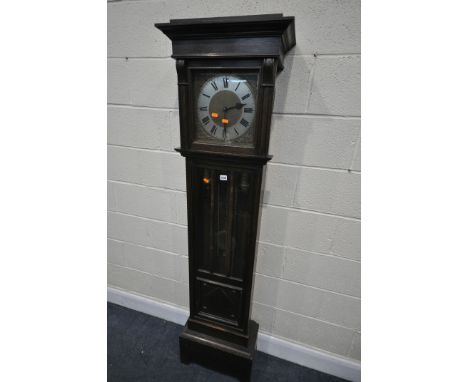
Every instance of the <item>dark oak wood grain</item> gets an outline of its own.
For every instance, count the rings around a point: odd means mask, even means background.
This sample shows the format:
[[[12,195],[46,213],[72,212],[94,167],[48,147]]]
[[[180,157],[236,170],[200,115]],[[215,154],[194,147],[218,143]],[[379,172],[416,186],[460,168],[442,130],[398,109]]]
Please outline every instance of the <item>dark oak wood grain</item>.
[[[196,19],[179,19],[155,25],[171,39],[178,78],[179,110],[181,146],[176,150],[186,158],[189,266],[190,315],[180,339],[181,362],[197,361],[230,372],[242,379],[249,379],[259,325],[250,319],[255,252],[264,166],[271,158],[268,152],[276,75],[283,67],[283,57],[295,44],[294,17],[284,17],[280,14]],[[196,139],[195,81],[198,71],[218,73],[255,73],[256,87],[255,127],[250,145],[229,145],[206,143]]]

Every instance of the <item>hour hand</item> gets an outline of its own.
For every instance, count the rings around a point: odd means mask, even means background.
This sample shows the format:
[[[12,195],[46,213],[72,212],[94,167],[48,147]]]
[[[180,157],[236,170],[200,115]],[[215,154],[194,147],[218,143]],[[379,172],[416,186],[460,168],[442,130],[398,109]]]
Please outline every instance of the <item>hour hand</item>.
[[[243,103],[237,102],[239,103],[237,103],[233,106],[229,107],[225,107],[224,110],[225,112],[233,109],[240,109],[247,104]]]

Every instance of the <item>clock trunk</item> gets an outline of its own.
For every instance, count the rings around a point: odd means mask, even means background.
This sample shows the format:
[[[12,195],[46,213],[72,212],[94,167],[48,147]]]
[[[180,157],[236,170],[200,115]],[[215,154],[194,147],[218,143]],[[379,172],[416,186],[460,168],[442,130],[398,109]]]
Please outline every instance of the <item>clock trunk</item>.
[[[205,333],[222,336],[229,338],[240,344],[247,345],[248,335],[252,277],[253,272],[259,202],[261,190],[263,166],[259,164],[250,164],[244,161],[230,161],[187,158],[187,189],[191,190],[188,198],[190,269],[190,308],[191,312],[188,327],[206,328]]]

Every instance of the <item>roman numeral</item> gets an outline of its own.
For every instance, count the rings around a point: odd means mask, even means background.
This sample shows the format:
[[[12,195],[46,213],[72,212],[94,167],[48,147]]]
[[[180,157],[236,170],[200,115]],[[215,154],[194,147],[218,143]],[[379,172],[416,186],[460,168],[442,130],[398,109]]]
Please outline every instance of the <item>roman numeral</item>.
[[[249,123],[247,120],[243,119],[239,122],[245,127],[248,127]]]
[[[202,111],[207,111],[207,106],[202,106],[204,107],[200,107],[199,110]]]
[[[244,112],[247,113],[252,113],[253,112],[253,108],[244,108]]]
[[[207,116],[203,118],[202,121],[205,125],[208,124],[209,120],[209,117]]]
[[[224,88],[228,88],[228,79],[229,78],[225,77],[223,79],[223,84]]]
[[[210,98],[210,96],[204,93],[203,94],[204,96],[208,98]]]
[[[240,84],[240,82],[238,82],[237,86],[236,86],[235,90],[236,92]]]
[[[239,134],[239,133],[235,127],[234,129],[235,132],[238,136]]]
[[[215,135],[217,129],[217,125],[213,125],[210,131],[211,134],[214,135]]]
[[[223,131],[222,135],[223,133],[223,138],[226,139],[226,127],[225,129],[224,127]]]
[[[250,93],[245,95],[242,97],[242,100],[244,100],[248,98],[249,96],[250,98]]]
[[[215,81],[212,81],[211,84],[213,86],[214,90],[218,90],[217,83],[216,85]]]

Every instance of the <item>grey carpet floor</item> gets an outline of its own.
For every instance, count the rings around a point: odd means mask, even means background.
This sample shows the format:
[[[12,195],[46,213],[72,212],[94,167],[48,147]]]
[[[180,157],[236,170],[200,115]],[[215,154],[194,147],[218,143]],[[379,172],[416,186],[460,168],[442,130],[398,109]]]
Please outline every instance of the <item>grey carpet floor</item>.
[[[140,382],[152,381],[173,382],[183,381],[212,382],[232,382],[237,380],[231,377],[205,368],[196,364],[183,365],[179,360],[178,336],[182,330],[182,326],[117,305],[108,303],[107,312],[108,331],[107,335],[108,359],[108,381],[117,382],[131,381]],[[345,380],[297,365],[261,352],[257,352],[252,369],[251,381],[276,381],[343,382]]]

